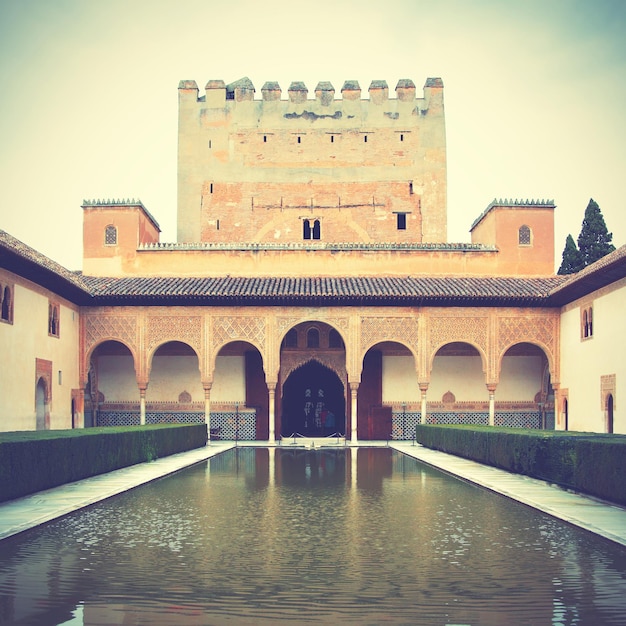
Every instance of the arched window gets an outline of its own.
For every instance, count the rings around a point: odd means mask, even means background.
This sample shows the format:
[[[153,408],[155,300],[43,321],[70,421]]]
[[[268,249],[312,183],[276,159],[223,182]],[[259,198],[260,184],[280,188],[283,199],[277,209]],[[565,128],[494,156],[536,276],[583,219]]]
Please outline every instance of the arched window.
[[[309,220],[303,220],[303,239],[307,240],[312,238],[311,237],[311,228]]]
[[[48,332],[50,336],[59,337],[59,305],[57,304],[49,303],[49,311],[48,328]]]
[[[313,225],[313,229],[312,238],[315,240],[319,240],[321,237],[321,227],[320,222],[319,220],[315,220]]]
[[[581,310],[581,339],[587,339],[593,337],[593,310],[592,306],[588,306],[588,307]]]
[[[13,317],[12,312],[12,292],[10,287],[6,285],[3,289],[0,285],[0,296],[1,300],[0,315],[0,320],[8,322],[12,322]]]
[[[337,330],[331,329],[329,333],[329,348],[343,348],[343,342],[341,336]]]
[[[113,225],[108,225],[105,229],[105,245],[117,245],[117,228]]]
[[[297,347],[297,332],[295,329],[291,329],[286,333],[284,341],[284,346],[291,348]]]
[[[524,225],[519,228],[518,235],[518,242],[520,246],[527,246],[531,245],[531,229],[526,225]]]
[[[307,332],[307,348],[319,348],[320,342],[320,336],[318,328],[310,328]]]

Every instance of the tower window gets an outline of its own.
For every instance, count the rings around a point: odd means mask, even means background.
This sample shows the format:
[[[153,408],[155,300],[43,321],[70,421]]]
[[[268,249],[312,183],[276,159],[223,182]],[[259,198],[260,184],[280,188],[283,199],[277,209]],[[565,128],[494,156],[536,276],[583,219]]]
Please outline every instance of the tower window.
[[[531,229],[526,225],[524,225],[519,228],[518,235],[518,241],[520,246],[527,246],[531,245]]]
[[[311,226],[309,220],[303,220],[303,239],[307,240],[312,238],[311,237]]]
[[[263,138],[263,142],[266,143],[267,141],[267,135],[264,135]]]
[[[108,225],[105,229],[105,245],[117,245],[117,228],[113,225]]]
[[[312,238],[315,240],[319,240],[321,237],[321,227],[320,222],[319,220],[315,220],[313,225],[313,229]]]
[[[404,213],[397,213],[397,230],[406,230],[407,226],[406,218],[406,214]]]
[[[368,136],[366,135],[364,135],[364,141],[366,144],[368,140]]]
[[[404,134],[401,133],[400,136],[400,142],[403,142],[404,140]]]
[[[297,143],[300,144],[301,142],[301,138],[299,135],[297,138]]]

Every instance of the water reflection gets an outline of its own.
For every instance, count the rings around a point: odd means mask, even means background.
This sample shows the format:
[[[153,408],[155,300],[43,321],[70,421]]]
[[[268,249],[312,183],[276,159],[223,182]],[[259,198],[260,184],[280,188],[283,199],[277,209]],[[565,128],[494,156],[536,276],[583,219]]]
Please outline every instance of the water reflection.
[[[173,624],[344,623],[367,624],[620,624],[626,611],[626,551],[510,501],[451,478],[389,449],[341,449],[326,451],[240,448],[180,473],[95,506],[14,539],[0,543],[0,624]]]

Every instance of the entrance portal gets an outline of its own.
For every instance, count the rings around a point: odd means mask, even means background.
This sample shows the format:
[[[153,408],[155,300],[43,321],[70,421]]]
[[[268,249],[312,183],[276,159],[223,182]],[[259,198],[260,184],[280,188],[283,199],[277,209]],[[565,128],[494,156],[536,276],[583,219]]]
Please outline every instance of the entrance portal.
[[[345,403],[344,386],[335,372],[315,361],[310,361],[291,373],[284,385],[282,404],[282,436],[289,436],[295,433],[305,436],[318,436],[331,435],[339,432],[345,434]]]

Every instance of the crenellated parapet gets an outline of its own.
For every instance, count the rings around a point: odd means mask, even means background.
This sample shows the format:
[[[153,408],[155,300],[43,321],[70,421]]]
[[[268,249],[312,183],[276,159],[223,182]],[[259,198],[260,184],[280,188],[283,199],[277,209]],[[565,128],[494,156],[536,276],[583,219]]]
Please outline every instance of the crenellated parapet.
[[[303,81],[292,81],[286,92],[286,98],[283,97],[283,90],[277,81],[266,81],[261,89],[261,99],[255,99],[256,89],[249,77],[245,77],[228,84],[222,80],[210,79],[205,86],[205,93],[201,96],[196,80],[181,80],[178,87],[180,98],[192,102],[202,103],[207,108],[224,108],[230,100],[236,108],[237,103],[258,102],[262,111],[264,103],[282,102],[287,105],[298,105],[307,104],[325,107],[334,105],[340,109],[345,105],[350,110],[350,105],[356,101],[368,103],[373,107],[380,107],[393,102],[408,103],[414,105],[409,113],[426,115],[432,105],[436,105],[442,100],[443,82],[441,78],[428,78],[424,86],[422,97],[418,97],[415,83],[410,79],[400,79],[395,88],[396,99],[389,97],[389,88],[386,80],[372,80],[368,89],[369,99],[363,99],[361,86],[357,80],[346,80],[340,90],[340,98],[335,98],[336,88],[328,81],[319,81],[313,91],[314,97],[309,99],[309,90]]]

